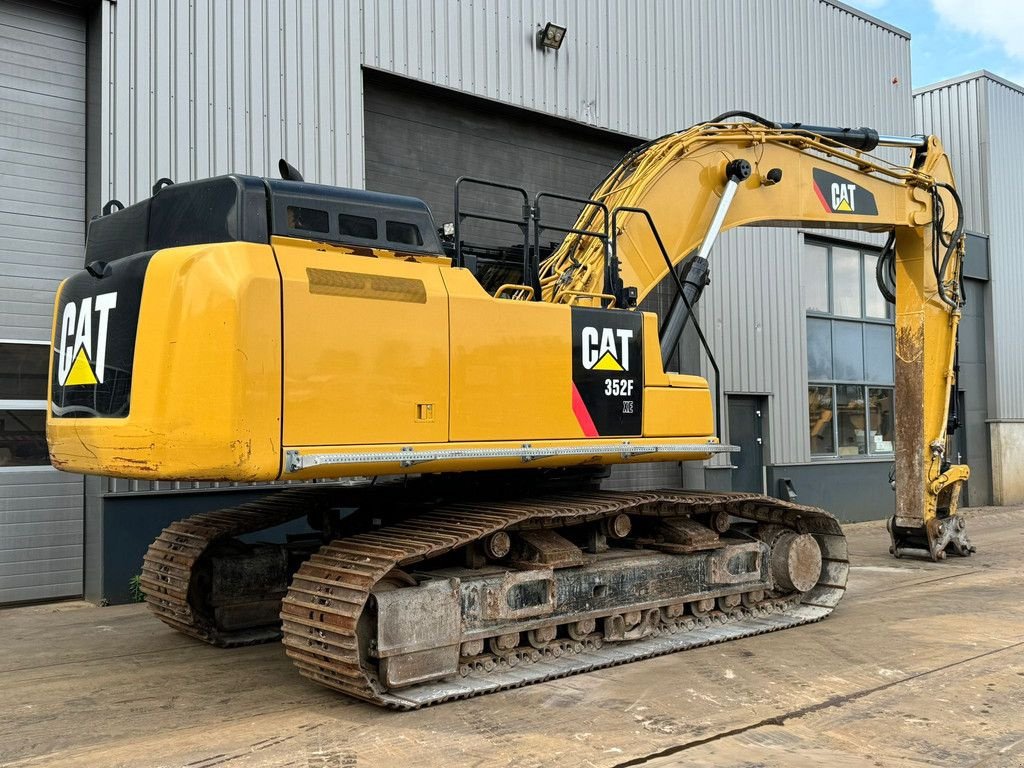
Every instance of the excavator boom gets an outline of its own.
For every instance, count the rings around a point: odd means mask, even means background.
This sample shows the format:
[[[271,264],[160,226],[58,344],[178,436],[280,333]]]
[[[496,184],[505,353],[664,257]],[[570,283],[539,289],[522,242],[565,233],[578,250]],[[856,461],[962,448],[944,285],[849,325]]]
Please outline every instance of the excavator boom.
[[[620,304],[640,301],[678,265],[698,266],[703,277],[708,254],[719,232],[741,226],[807,227],[892,233],[894,240],[895,293],[896,514],[890,522],[894,554],[922,548],[936,560],[948,550],[968,555],[972,550],[956,511],[961,486],[969,475],[968,467],[947,462],[949,402],[955,387],[954,359],[961,309],[962,215],[949,160],[937,137],[881,137],[869,129],[833,129],[793,124],[782,126],[762,121],[738,123],[712,121],[659,139],[629,153],[595,191],[592,198],[604,206],[585,208],[574,229],[586,230],[609,211],[615,223],[610,250],[594,237],[571,234],[539,268],[543,299],[554,302],[587,300],[600,303],[599,295],[614,296]],[[666,322],[661,342],[665,359],[677,343],[690,302],[677,301]],[[898,167],[849,146],[873,148],[877,144],[912,148],[911,163]],[[658,235],[653,234],[649,219],[658,222]]]

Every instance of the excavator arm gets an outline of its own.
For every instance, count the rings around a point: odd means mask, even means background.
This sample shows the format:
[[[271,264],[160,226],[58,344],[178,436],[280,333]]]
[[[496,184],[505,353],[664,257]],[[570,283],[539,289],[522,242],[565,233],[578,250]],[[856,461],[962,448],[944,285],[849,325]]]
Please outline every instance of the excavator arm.
[[[691,305],[704,285],[708,253],[720,231],[741,226],[805,227],[891,233],[883,263],[893,267],[895,308],[896,512],[889,525],[894,556],[919,549],[938,560],[948,551],[966,555],[973,551],[957,511],[960,489],[969,476],[969,467],[948,462],[950,398],[955,386],[956,338],[963,300],[960,287],[963,250],[962,215],[949,160],[937,137],[882,137],[868,129],[849,130],[773,124],[758,118],[756,122],[709,122],[653,141],[629,153],[596,190],[592,198],[605,206],[587,206],[574,228],[588,231],[613,223],[608,241],[586,235],[570,235],[539,268],[540,297],[550,302],[635,305],[680,264],[686,283],[676,283],[690,295],[671,310],[662,334],[663,355],[675,347]],[[912,148],[911,164],[902,167],[865,153],[879,144]]]

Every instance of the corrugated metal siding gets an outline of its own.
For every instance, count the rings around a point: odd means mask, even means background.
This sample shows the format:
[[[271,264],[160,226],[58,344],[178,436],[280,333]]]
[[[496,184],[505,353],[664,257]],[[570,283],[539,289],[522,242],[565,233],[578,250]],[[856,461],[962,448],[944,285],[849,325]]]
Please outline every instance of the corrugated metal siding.
[[[83,549],[82,477],[45,468],[23,470],[7,469],[0,472],[0,605],[10,602],[48,599],[80,595],[82,591]]]
[[[986,187],[987,144],[982,135],[982,118],[986,91],[983,80],[975,78],[930,90],[917,92],[913,99],[916,131],[939,136],[951,161],[959,193],[964,203],[967,228],[979,232],[989,232]]]
[[[884,117],[878,127],[890,133],[910,130],[909,43],[904,36],[820,0],[698,0],[693,2],[616,0],[480,0],[470,3],[383,0],[367,3],[364,18],[365,65],[636,136],[652,137],[735,108],[752,110],[776,119],[861,124]],[[558,53],[538,51],[532,41],[537,29],[549,20],[569,29]]]
[[[712,282],[702,299],[701,320],[722,373],[722,391],[736,393],[764,393],[768,395],[768,425],[766,462],[774,464],[808,461],[807,415],[806,312],[801,292],[800,251],[801,235],[795,230],[769,229],[740,229],[724,233],[712,257]],[[728,457],[722,457],[715,464],[728,464]],[[711,377],[714,373],[705,365],[705,375]]]
[[[347,2],[306,2],[302,0],[195,0],[188,2],[140,1],[103,5],[103,34],[113,42],[104,53],[101,79],[107,89],[102,117],[101,188],[103,197],[134,201],[148,196],[154,180],[166,176],[179,181],[231,172],[274,175],[281,156],[321,183],[353,186],[362,183],[361,48],[360,4]]]
[[[104,82],[110,83],[104,114],[103,188],[106,196],[139,200],[160,175],[184,180],[232,170],[270,174],[282,153],[318,182],[363,185],[361,65],[630,135],[652,137],[738,107],[778,119],[871,126],[889,134],[911,132],[909,42],[905,36],[823,0],[697,0],[685,3],[663,0],[480,0],[459,3],[436,0],[365,0],[362,4],[285,0],[197,0],[173,3],[139,0],[104,6],[104,30],[114,41],[104,60]],[[797,236],[762,230],[728,241],[715,257],[716,281],[702,313],[714,321],[718,354],[729,357],[726,390],[771,392],[769,455],[777,463],[807,461],[803,324],[798,322]],[[546,20],[565,25],[569,30],[560,52],[538,51],[533,36]]]
[[[1020,300],[1024,293],[1024,261],[1021,256],[1024,243],[1024,184],[1024,154],[1021,150],[1020,128],[1024,123],[1024,93],[991,80],[986,80],[986,108],[983,118],[988,147],[988,159],[986,167],[991,274],[992,342],[993,350],[991,371],[995,378],[995,403],[990,405],[990,419],[1024,419],[1024,347],[1020,339]]]
[[[74,10],[49,3],[4,1],[0,3],[0,233],[0,337],[31,340],[49,340],[53,295],[59,281],[81,265],[84,239],[85,134],[85,22]]]
[[[81,265],[84,236],[85,135],[85,22],[75,9],[54,3],[0,0],[0,275],[0,338],[22,341],[49,341],[53,296],[59,281]],[[82,589],[83,531],[82,478],[47,468],[18,468],[0,467],[0,604],[81,595]],[[45,400],[45,386],[37,398]]]
[[[1020,153],[1019,126],[1024,123],[1024,91],[1001,82],[981,72],[916,93],[914,99],[916,118],[920,129],[940,134],[951,156],[960,194],[965,202],[967,227],[989,235],[991,279],[990,285],[991,317],[990,352],[987,370],[990,384],[988,406],[990,419],[1024,419],[1024,352],[1016,330],[1019,324],[1019,298],[1024,292],[1024,267],[1020,258],[1021,244],[1024,240],[1024,193],[1020,181],[1024,174],[1024,154]]]

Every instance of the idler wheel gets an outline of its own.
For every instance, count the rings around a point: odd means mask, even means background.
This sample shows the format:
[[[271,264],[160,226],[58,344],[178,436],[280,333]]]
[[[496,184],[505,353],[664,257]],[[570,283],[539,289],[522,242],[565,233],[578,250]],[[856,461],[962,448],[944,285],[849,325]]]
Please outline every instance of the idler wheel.
[[[774,543],[771,556],[771,571],[776,588],[787,591],[807,592],[819,581],[822,565],[822,555],[819,545],[812,535],[787,532],[779,536]]]

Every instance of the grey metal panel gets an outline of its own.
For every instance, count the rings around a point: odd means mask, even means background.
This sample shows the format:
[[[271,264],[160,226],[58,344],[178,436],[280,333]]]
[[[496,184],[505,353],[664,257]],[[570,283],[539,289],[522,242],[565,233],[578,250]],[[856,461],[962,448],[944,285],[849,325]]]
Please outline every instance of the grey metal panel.
[[[362,180],[360,3],[286,0],[196,0],[192,3],[140,1],[103,5],[100,28],[114,43],[105,47],[100,65],[104,87],[101,134],[106,137],[100,152],[100,196],[134,202],[149,195],[152,183],[162,175],[180,181],[231,172],[276,175],[277,159],[284,156],[316,182],[359,186]]]
[[[0,336],[37,340],[48,339],[53,293],[58,281],[81,263],[84,229],[85,126],[84,122],[85,22],[72,8],[54,3],[1,0],[0,5],[0,213],[0,231],[4,236],[0,249],[0,284],[9,287],[13,281],[33,278],[33,291],[16,294],[0,292]]]
[[[440,89],[368,73],[364,87],[366,139],[366,187],[372,190],[413,195],[427,201],[438,223],[453,221],[453,190],[455,180],[464,175],[496,180],[524,187],[531,196],[542,189],[585,198],[636,141],[555,120],[525,120],[521,110],[497,109],[480,100],[448,95]],[[502,194],[493,208],[494,194],[482,194],[479,188],[466,187],[463,208],[514,217],[522,216],[522,197]],[[570,226],[580,208],[549,201],[542,202],[542,221]],[[472,221],[465,222],[464,238],[473,242],[483,227]],[[494,236],[504,236],[506,242],[523,241],[511,226],[503,226]],[[561,240],[560,234],[548,231],[545,240]]]
[[[712,282],[702,298],[700,317],[722,372],[724,392],[769,394],[766,463],[792,463],[810,460],[807,433],[807,388],[806,313],[800,285],[800,234],[794,230],[772,229],[742,229],[724,233],[711,258]],[[714,465],[729,464],[728,459],[718,459]],[[714,376],[705,366],[704,375]]]
[[[0,605],[10,602],[77,596],[82,593],[83,545],[82,478],[47,468],[18,469],[8,468],[0,471]]]
[[[820,0],[751,0],[680,2],[669,0],[568,0],[554,4],[537,0],[500,0],[469,5],[437,2],[367,2],[363,20],[364,64],[375,68],[632,135],[654,136],[734,108],[750,109],[780,119],[864,124],[872,118],[885,117],[876,127],[895,133],[911,128],[909,50],[907,37],[849,10]],[[560,51],[538,51],[532,37],[546,20],[569,28]]]
[[[0,261],[0,339],[48,340],[56,284],[81,264],[84,234],[85,22],[73,8],[55,3],[0,1]],[[83,537],[82,478],[46,468],[18,469],[0,468],[0,603],[74,596],[82,594]]]
[[[1024,419],[1024,351],[1019,341],[1019,298],[1024,290],[1024,267],[1018,257],[1020,244],[1024,239],[1024,222],[1020,215],[1024,201],[1020,180],[1024,167],[1024,153],[1020,152],[1019,127],[1024,121],[1024,89],[983,71],[917,91],[914,100],[917,120],[921,129],[940,133],[951,155],[960,193],[965,205],[967,228],[989,236],[990,304],[992,312],[988,342],[991,351],[987,372],[989,380],[988,419]]]
[[[986,77],[982,130],[987,140],[988,155],[985,170],[991,279],[989,286],[992,311],[992,354],[989,375],[994,377],[995,403],[989,402],[989,419],[1024,419],[1024,347],[1020,340],[1020,297],[1024,295],[1024,262],[1020,259],[1021,245],[1024,241],[1024,186],[1020,183],[1024,175],[1024,156],[1020,143],[1020,126],[1024,125],[1024,90]]]
[[[770,494],[777,491],[779,478],[790,478],[797,495],[797,503],[818,506],[828,510],[844,522],[854,522],[891,517],[894,513],[895,496],[890,487],[888,477],[891,466],[889,461],[834,461],[786,466],[769,466],[767,472],[768,490]]]
[[[988,202],[986,193],[988,153],[982,133],[983,128],[982,117],[985,100],[984,80],[973,78],[930,89],[917,91],[914,96],[915,125],[918,131],[939,136],[950,157],[959,192],[964,204],[967,228],[982,233],[989,232]]]
[[[959,387],[964,393],[965,413],[961,413],[962,431],[957,433],[957,450],[971,467],[971,478],[968,483],[968,501],[971,506],[991,504],[991,474],[990,441],[988,423],[987,381],[989,368],[986,353],[986,292],[990,290],[990,284],[980,280],[966,279],[965,286],[967,301],[961,321],[959,335]]]

